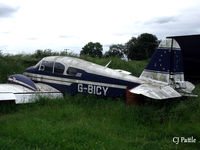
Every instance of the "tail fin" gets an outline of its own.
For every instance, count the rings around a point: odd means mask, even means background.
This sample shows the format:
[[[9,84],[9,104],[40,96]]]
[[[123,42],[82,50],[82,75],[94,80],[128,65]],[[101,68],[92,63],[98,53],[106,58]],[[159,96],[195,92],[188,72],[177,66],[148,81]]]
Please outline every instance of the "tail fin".
[[[194,88],[194,87],[191,83],[187,82],[184,81],[184,73],[181,49],[179,45],[176,41],[175,39],[167,39],[163,41],[162,41],[159,46],[157,50],[154,54],[148,65],[146,67],[140,76],[141,79],[148,80],[160,81],[168,83],[169,85],[181,93],[180,91],[182,91],[182,93],[191,93],[191,92]]]

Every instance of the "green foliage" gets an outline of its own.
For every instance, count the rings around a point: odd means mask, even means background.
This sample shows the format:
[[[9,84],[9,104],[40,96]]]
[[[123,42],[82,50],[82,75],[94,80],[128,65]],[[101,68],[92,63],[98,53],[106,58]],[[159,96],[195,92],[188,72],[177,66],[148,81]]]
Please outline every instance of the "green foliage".
[[[55,52],[54,52],[50,49],[46,49],[44,50],[36,50],[35,54],[34,52],[34,57],[37,58],[41,58],[49,56],[55,56],[60,54]]]
[[[36,64],[36,63],[40,60],[35,58],[30,55],[17,55],[13,56],[9,55],[5,55],[7,56],[0,57],[0,81],[1,83],[5,83],[7,81],[7,77],[10,75],[15,74],[19,74],[23,73],[24,70],[28,67]]]
[[[102,53],[103,49],[102,45],[98,42],[94,43],[92,42],[90,42],[83,47],[81,53],[80,51],[80,55],[87,55],[93,57],[102,57]]]
[[[65,50],[61,51],[59,55],[63,56],[67,56],[68,55],[68,51],[67,53],[68,49],[63,49]]]
[[[145,33],[143,34],[142,34],[137,38],[134,37],[126,43],[126,49],[127,47],[128,56],[127,54],[128,59],[135,60],[145,60],[143,59],[151,58],[158,45],[158,41],[156,36],[151,34]]]
[[[147,33],[144,33],[137,37],[139,38],[132,37],[125,45],[119,44],[115,44],[111,46],[110,47],[108,51],[103,55],[106,57],[120,57],[120,58],[124,57],[129,59],[130,60],[144,60],[152,57],[152,56],[158,45],[160,41],[158,41],[157,37],[154,35]]]
[[[109,51],[108,51],[103,55],[106,57],[116,57],[123,58],[125,54],[125,50],[126,50],[124,45],[120,44],[114,44],[109,47]]]
[[[71,54],[67,52],[69,50],[67,49],[62,50],[64,51],[56,52],[52,51],[54,50],[48,49],[42,50],[38,49],[40,50],[36,50],[34,54],[31,56],[37,59],[41,59],[48,56],[66,56],[73,55],[75,54]]]

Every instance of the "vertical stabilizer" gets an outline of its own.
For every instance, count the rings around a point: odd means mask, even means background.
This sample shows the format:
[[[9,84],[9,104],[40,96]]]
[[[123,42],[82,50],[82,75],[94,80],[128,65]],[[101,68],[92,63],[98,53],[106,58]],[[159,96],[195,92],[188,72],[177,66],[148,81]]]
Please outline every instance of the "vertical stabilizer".
[[[165,82],[173,88],[181,93],[185,93],[190,94],[194,87],[191,83],[187,82],[184,81],[184,73],[181,49],[179,45],[176,41],[175,39],[171,39],[167,38],[167,39],[161,42],[158,48],[151,59],[149,63],[144,70],[140,76],[140,79],[146,80],[159,81]]]
[[[180,47],[176,41],[172,39],[167,39],[163,41],[162,41],[153,56],[149,63],[144,70],[141,75],[140,78],[151,78],[151,79],[165,82],[169,83],[173,81],[173,80],[180,81],[184,81],[183,67],[181,50]]]

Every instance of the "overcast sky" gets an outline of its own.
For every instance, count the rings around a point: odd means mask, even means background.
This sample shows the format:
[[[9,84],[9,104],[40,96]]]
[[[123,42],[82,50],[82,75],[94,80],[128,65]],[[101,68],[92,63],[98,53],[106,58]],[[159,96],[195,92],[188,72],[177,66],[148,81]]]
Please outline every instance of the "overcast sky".
[[[177,35],[200,34],[200,0],[0,0],[0,48],[5,53],[31,53],[38,49],[50,49],[58,51],[66,49],[70,49],[70,52],[79,53],[82,47],[89,42],[100,42],[104,47],[104,51],[110,44],[125,44],[132,36],[136,37],[142,33],[150,33],[156,35],[160,40],[166,36]]]

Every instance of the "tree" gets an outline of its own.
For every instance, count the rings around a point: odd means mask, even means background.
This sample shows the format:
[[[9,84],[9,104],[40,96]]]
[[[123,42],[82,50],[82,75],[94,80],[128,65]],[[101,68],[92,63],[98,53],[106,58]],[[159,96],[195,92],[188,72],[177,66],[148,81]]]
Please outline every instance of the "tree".
[[[125,46],[121,44],[114,44],[109,47],[109,51],[108,51],[103,55],[106,57],[120,57],[120,58],[124,57],[125,51]]]
[[[89,42],[89,43],[85,45],[82,49],[80,53],[80,55],[88,55],[92,57],[102,57],[102,53],[103,49],[102,45],[98,42],[94,43],[93,42]]]
[[[65,50],[61,51],[59,55],[62,56],[67,56],[68,54],[68,52],[66,52],[70,49],[63,49]]]
[[[135,56],[137,52],[134,50],[134,45],[136,44],[137,40],[137,38],[133,37],[125,44],[126,54],[128,59],[132,59],[133,57],[134,56]]]
[[[1,49],[0,52],[0,57],[3,56],[3,53]]]
[[[59,54],[55,52],[51,52],[53,51],[51,49],[47,49],[43,50],[40,49],[36,50],[34,54],[33,53],[34,57],[39,58],[41,58],[49,56],[54,56]]]
[[[158,45],[158,40],[156,36],[148,33],[143,33],[145,34],[142,34],[137,38],[134,37],[126,43],[126,48],[128,52],[127,57],[129,58],[127,59],[141,60],[146,59],[152,57],[152,56]]]

